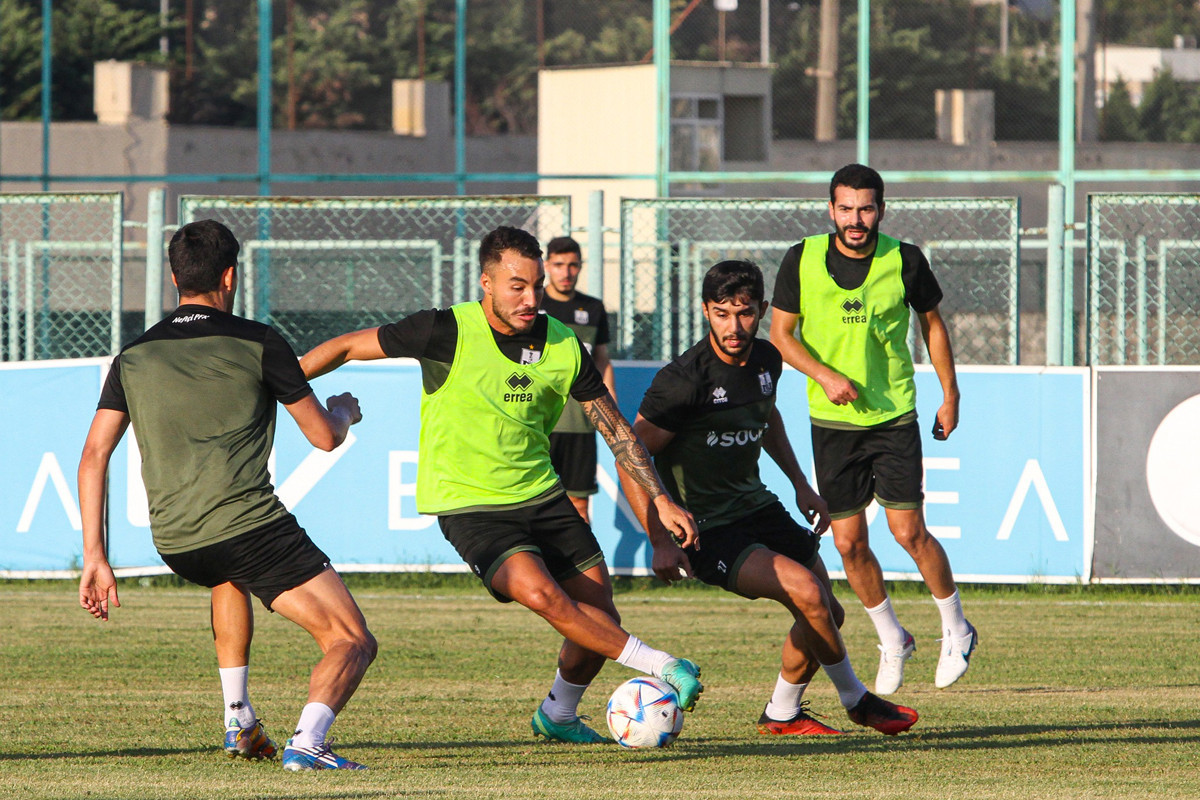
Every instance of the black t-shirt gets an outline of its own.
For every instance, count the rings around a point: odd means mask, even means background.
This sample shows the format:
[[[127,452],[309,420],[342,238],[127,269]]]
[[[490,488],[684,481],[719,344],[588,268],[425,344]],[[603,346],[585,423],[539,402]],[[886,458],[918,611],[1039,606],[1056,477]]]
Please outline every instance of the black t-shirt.
[[[610,340],[607,314],[603,303],[600,299],[577,291],[570,300],[562,301],[555,300],[547,295],[543,299],[541,308],[544,312],[570,327],[590,353],[595,346],[608,344]]]
[[[760,479],[758,465],[768,421],[775,406],[776,390],[782,370],[782,355],[768,340],[756,339],[745,365],[728,365],[717,356],[707,336],[658,372],[642,401],[639,413],[649,422],[676,435],[654,459],[667,490],[694,515],[701,531],[736,521],[777,500]]]
[[[917,245],[901,241],[899,250],[902,261],[901,276],[905,289],[905,303],[919,313],[926,313],[936,308],[942,299],[943,294],[926,257]],[[785,312],[798,314],[800,310],[799,264],[804,243],[800,242],[790,248],[782,259],[776,280],[772,302],[773,307]],[[866,279],[874,254],[865,258],[851,258],[842,253],[831,238],[826,257],[827,271],[841,289],[852,290],[861,286]]]
[[[428,393],[435,391],[446,381],[456,351],[458,331],[457,321],[451,309],[429,309],[417,312],[398,321],[381,326],[378,331],[380,345],[385,355],[391,358],[415,358],[421,362],[424,389]],[[533,363],[539,360],[547,338],[547,316],[540,313],[532,329],[526,333],[509,336],[492,329],[493,336],[500,351],[516,364]],[[580,402],[592,401],[606,394],[607,390],[587,348],[580,346],[580,367],[569,395]]]

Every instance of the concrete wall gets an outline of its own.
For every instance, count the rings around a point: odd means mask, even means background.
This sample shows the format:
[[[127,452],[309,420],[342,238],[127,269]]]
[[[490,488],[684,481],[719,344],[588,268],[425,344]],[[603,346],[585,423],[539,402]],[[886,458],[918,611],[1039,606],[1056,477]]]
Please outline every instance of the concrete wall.
[[[51,170],[54,174],[105,176],[148,175],[212,175],[254,173],[257,169],[257,132],[251,129],[175,126],[160,122],[135,120],[121,126],[86,122],[56,123],[51,126]],[[277,172],[392,174],[453,172],[454,166],[453,145],[443,137],[404,137],[385,132],[327,131],[274,131],[272,135],[272,169]],[[536,137],[469,137],[465,143],[467,171],[536,172]],[[438,196],[455,194],[453,182],[275,182],[271,188],[276,195],[428,195]],[[41,123],[7,122],[0,125],[0,175],[35,175],[41,172]],[[124,191],[126,220],[145,221],[147,192],[164,184],[118,180],[111,182],[54,182],[53,191]],[[258,194],[257,182],[223,183],[200,181],[168,184],[167,221],[174,222],[179,194]],[[473,194],[536,193],[535,182],[468,183],[467,190]],[[40,182],[0,180],[0,192],[40,191]]]

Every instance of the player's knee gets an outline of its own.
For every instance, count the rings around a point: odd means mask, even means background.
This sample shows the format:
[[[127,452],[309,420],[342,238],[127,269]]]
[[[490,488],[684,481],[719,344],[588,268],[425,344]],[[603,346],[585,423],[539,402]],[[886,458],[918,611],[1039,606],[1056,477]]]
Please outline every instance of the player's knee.
[[[535,613],[548,619],[552,619],[564,615],[570,602],[565,593],[552,587],[533,587],[523,593],[517,600],[524,606]]]
[[[870,552],[869,544],[867,540],[863,538],[854,536],[855,537],[835,537],[835,546],[841,556],[843,561],[857,561],[869,556]]]
[[[828,600],[830,612],[837,628],[841,629],[845,619],[845,611],[843,607],[835,597],[829,596]]]
[[[929,537],[923,525],[903,526],[893,531],[893,535],[897,543],[908,552],[910,552],[924,545],[925,541]]]

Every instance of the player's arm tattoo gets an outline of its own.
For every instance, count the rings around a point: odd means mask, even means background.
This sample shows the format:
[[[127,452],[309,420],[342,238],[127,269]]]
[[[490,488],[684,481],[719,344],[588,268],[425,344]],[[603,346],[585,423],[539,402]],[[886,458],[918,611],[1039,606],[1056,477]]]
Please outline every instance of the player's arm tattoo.
[[[585,414],[604,439],[614,455],[616,461],[634,481],[648,492],[652,500],[663,494],[664,490],[647,451],[617,407],[610,394],[606,393],[601,397],[581,404]]]

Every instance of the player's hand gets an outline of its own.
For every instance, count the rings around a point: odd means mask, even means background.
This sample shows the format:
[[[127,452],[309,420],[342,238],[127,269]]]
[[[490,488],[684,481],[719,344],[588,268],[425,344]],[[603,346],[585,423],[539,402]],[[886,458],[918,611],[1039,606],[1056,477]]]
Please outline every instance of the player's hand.
[[[796,502],[799,509],[811,527],[814,533],[820,535],[827,531],[831,522],[826,501],[817,494],[806,481],[796,492]]]
[[[114,573],[106,560],[98,562],[86,562],[81,575],[79,593],[80,605],[97,619],[107,621],[109,617],[109,605],[120,607]]]
[[[336,396],[328,397],[326,405],[330,412],[334,412],[336,408],[341,408],[345,410],[352,425],[362,421],[362,415],[357,398],[348,392]]]
[[[957,398],[946,400],[938,410],[936,417],[941,426],[942,432],[941,439],[947,438],[958,425],[959,412]]]
[[[847,378],[839,373],[831,371],[830,373],[815,379],[822,388],[831,402],[836,405],[846,405],[858,399],[858,393],[853,383]]]
[[[680,580],[685,577],[694,577],[687,555],[673,543],[668,543],[653,547],[652,564],[652,570],[657,577],[667,583],[671,583]]]
[[[664,493],[653,500],[660,522],[680,548],[694,546],[699,549],[698,538],[699,532],[691,513],[676,504]]]

